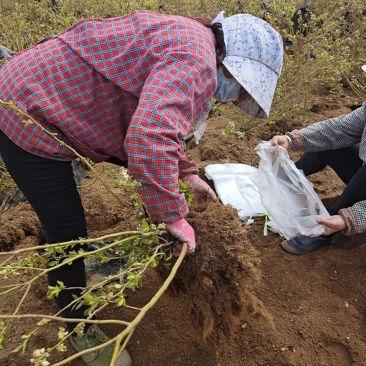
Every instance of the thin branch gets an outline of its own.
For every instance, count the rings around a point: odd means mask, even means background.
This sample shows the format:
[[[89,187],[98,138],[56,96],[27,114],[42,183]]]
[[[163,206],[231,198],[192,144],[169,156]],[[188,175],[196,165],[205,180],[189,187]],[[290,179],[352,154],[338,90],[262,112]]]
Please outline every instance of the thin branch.
[[[123,338],[120,333],[117,337],[115,346],[111,361],[110,360],[110,365],[115,365],[118,358],[125,348],[127,344],[132,336],[134,332],[134,329],[129,332],[129,333],[126,337],[126,338],[122,346],[120,346],[120,344],[123,339]]]
[[[96,320],[81,318],[67,318],[61,317],[42,314],[22,314],[10,315],[0,314],[0,319],[8,320],[32,318],[39,319],[37,318],[43,319],[43,318],[61,322],[71,323],[75,323],[106,324],[117,324],[125,326],[129,326],[129,322],[114,319],[102,320]]]
[[[127,231],[125,232],[121,232],[113,234],[108,234],[100,237],[94,238],[75,240],[60,243],[50,244],[25,248],[20,249],[8,252],[0,252],[0,256],[14,255],[26,252],[31,251],[41,250],[51,248],[67,246],[78,244],[84,244],[93,243],[97,241],[103,241],[103,240],[120,236],[133,235],[138,235],[142,237],[147,237],[152,235],[152,233],[144,233],[140,231]],[[162,235],[168,232],[164,230],[157,229],[157,232],[153,235]],[[112,243],[108,246],[111,247],[120,243],[120,241]],[[103,247],[104,250],[107,247]]]
[[[29,292],[31,285],[32,284],[28,284],[26,289],[20,301],[19,301],[15,310],[13,313],[13,315],[17,314],[20,308]]]

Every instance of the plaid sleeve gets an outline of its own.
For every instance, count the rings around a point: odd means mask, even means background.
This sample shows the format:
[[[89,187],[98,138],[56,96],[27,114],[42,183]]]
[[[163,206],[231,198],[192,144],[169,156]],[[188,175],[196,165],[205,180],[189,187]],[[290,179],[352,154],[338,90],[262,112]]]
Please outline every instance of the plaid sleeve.
[[[176,221],[184,217],[188,212],[187,204],[183,195],[179,193],[178,182],[180,172],[193,170],[193,164],[188,162],[181,145],[181,140],[190,130],[195,120],[209,102],[216,86],[216,70],[213,62],[208,58],[198,57],[189,53],[173,52],[168,54],[159,62],[155,66],[146,81],[136,110],[129,126],[125,140],[125,150],[128,156],[130,174],[141,183],[140,193],[150,215],[153,221],[169,223]]]
[[[180,154],[179,163],[179,178],[182,178],[188,175],[193,174],[198,174],[198,168],[197,164],[191,161],[189,161],[183,150],[183,146]]]
[[[366,118],[366,104],[348,114],[313,124],[300,130],[301,134],[303,138],[306,151],[321,151],[333,149],[338,149],[350,146],[359,143],[361,140],[365,126]]]

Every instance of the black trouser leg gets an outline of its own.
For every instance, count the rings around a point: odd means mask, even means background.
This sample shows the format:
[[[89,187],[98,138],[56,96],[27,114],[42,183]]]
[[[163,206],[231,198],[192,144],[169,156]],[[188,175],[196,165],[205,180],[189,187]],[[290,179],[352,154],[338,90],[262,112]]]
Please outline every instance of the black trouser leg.
[[[362,165],[362,161],[359,157],[359,145],[355,145],[350,147],[336,150],[331,150],[316,152],[306,152],[296,163],[297,168],[302,170],[306,176],[316,173],[322,170],[327,166],[331,167],[345,184],[347,184]]]
[[[366,184],[366,168],[359,156],[359,145],[355,145],[350,147],[336,150],[332,150],[317,152],[306,152],[296,163],[297,168],[302,170],[306,176],[319,172],[327,166],[330,166],[347,186],[329,212],[332,215],[337,214],[340,209],[352,206],[355,203],[366,199],[366,191],[364,188]]]
[[[79,194],[74,180],[71,162],[58,161],[44,158],[31,154],[20,148],[10,140],[0,130],[0,153],[10,174],[31,205],[40,220],[44,234],[44,239],[49,243],[55,243],[73,240],[87,236],[85,217]],[[66,265],[59,269],[51,271],[48,276],[49,285],[53,286],[57,285],[57,281],[62,281],[66,287],[86,287],[85,268],[83,260],[76,260],[70,265]],[[63,290],[56,299],[57,306],[62,309],[73,301],[73,294],[80,296],[81,290]],[[63,318],[84,318],[85,307],[75,310],[69,308],[63,311]],[[75,324],[68,323],[70,330]]]
[[[328,212],[332,215],[336,215],[340,209],[349,207],[360,201],[366,200],[366,188],[365,190],[366,182],[366,166],[364,163],[358,170],[354,175],[347,185],[347,186],[333,206]]]

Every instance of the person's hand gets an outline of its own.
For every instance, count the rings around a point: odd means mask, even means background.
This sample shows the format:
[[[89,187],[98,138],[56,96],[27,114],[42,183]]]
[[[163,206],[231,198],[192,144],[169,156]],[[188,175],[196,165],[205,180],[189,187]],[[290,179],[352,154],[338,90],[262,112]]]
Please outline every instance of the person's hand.
[[[290,138],[285,135],[276,135],[268,142],[270,142],[272,146],[280,146],[286,149],[288,149],[290,145]],[[254,151],[259,151],[260,145],[259,143],[254,149]]]
[[[285,135],[275,135],[270,141],[272,146],[280,146],[286,149],[288,149],[290,145],[290,141],[288,137]]]
[[[317,219],[317,223],[318,223],[325,226],[324,232],[321,235],[327,236],[339,231],[346,229],[346,225],[343,219],[340,215],[332,215],[334,216],[326,217],[320,217]]]
[[[191,191],[194,195],[194,199],[198,201],[199,202],[203,202],[208,200],[206,199],[209,199],[215,202],[219,201],[215,193],[206,182],[199,178],[200,177],[196,174],[191,174],[191,175],[184,177],[182,181],[187,182],[190,184]]]
[[[175,247],[173,252],[173,256],[179,256],[182,249],[183,243],[187,243],[187,254],[190,254],[194,252],[196,247],[194,230],[188,222],[184,219],[181,219],[173,223],[166,224],[166,228],[169,233],[180,241],[175,243]]]

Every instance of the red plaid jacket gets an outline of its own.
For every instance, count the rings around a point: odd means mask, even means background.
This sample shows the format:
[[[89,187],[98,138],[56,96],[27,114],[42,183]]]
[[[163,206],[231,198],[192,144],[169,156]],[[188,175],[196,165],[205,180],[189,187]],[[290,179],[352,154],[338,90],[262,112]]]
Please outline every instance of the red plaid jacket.
[[[14,102],[43,126],[80,153],[96,162],[104,161],[112,156],[128,161],[129,172],[143,185],[140,192],[151,216],[155,222],[173,222],[185,216],[188,210],[184,197],[178,191],[178,178],[197,171],[197,166],[186,158],[181,143],[182,137],[186,135],[207,106],[216,87],[215,41],[212,31],[195,21],[184,17],[164,15],[148,11],[137,11],[124,17],[105,19],[87,19],[79,22],[63,33],[23,51],[10,59],[0,70],[0,99]],[[16,144],[31,153],[52,159],[70,160],[75,157],[68,148],[59,144],[34,124],[26,126],[12,110],[1,108],[0,113],[0,128]]]

